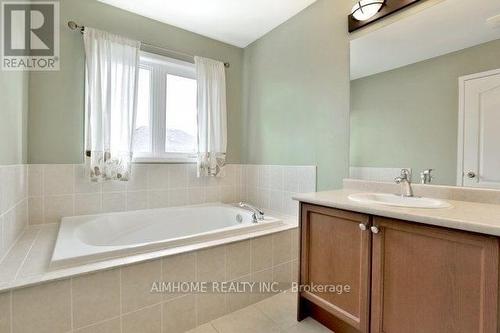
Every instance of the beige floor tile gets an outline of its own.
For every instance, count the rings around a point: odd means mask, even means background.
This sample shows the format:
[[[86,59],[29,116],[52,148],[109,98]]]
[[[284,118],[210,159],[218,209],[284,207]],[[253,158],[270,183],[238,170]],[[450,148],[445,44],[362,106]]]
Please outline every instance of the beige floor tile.
[[[151,305],[161,302],[162,298],[162,294],[160,293],[151,292],[151,287],[154,282],[160,281],[161,277],[161,260],[156,260],[145,263],[136,264],[122,268],[121,285],[122,312],[126,313]]]
[[[0,332],[10,332],[10,325],[11,311],[10,306],[11,300],[11,296],[10,292],[6,292],[8,293],[4,293],[0,294]]]
[[[291,333],[332,333],[332,331],[327,328],[313,319],[311,318],[307,318],[301,322],[292,325],[287,327],[282,327],[282,332]]]
[[[181,333],[196,327],[196,320],[195,297],[194,295],[188,295],[171,300],[163,304],[163,332],[168,333]]]
[[[259,332],[266,333],[279,332],[280,330],[278,325],[253,306],[250,306],[241,310],[237,311],[213,321],[212,324],[219,333],[232,333],[236,332],[241,333],[252,333]]]
[[[79,328],[112,318],[120,314],[120,270],[109,270],[111,271],[100,272],[75,278],[72,282],[73,292],[73,309],[74,327]]]
[[[70,280],[64,280],[17,290],[12,293],[12,321],[13,331],[17,333],[30,333],[34,332],[41,333],[48,332],[46,333],[68,332],[71,328],[71,307]]]
[[[122,333],[161,333],[161,324],[162,318],[161,309],[161,305],[157,305],[155,306],[146,308],[127,314],[122,317]]]
[[[251,332],[260,333],[284,332],[303,333],[326,333],[331,331],[310,317],[301,322],[296,322],[296,312],[297,294],[287,290],[287,293],[279,294],[258,303],[216,319],[209,323],[199,326],[188,333],[226,333],[224,332],[239,333]]]
[[[242,242],[238,242],[227,246],[227,268],[228,280],[232,280],[249,274],[251,273],[251,241],[244,241]]]
[[[266,299],[260,302],[255,304],[256,307],[276,323],[281,326],[290,326],[296,323],[297,309],[296,305],[297,303],[297,293],[287,292],[285,293],[281,293],[275,296]]]
[[[114,319],[110,320],[93,325],[80,329],[75,331],[75,333],[121,333],[121,328],[120,321],[119,317]]]
[[[218,333],[213,326],[209,323],[207,323],[189,331],[186,333]]]

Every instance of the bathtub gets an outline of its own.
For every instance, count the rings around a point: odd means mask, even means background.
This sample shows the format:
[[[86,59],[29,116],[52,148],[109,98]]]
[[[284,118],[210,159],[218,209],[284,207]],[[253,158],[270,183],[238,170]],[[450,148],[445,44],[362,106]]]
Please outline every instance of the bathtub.
[[[276,227],[283,224],[281,220],[267,216],[264,220],[257,223],[252,223],[252,213],[234,206],[222,204],[210,204],[206,205],[176,207],[72,217],[64,217],[61,222],[50,265],[52,267],[59,267],[74,264],[91,262],[124,256],[215,240]]]

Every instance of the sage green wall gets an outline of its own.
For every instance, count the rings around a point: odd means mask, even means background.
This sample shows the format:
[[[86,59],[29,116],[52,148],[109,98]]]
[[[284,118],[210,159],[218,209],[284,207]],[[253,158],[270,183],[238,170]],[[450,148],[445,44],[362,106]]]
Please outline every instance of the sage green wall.
[[[0,165],[13,164],[22,164],[26,162],[27,130],[28,100],[28,86],[29,76],[28,72],[9,72],[0,70]]]
[[[456,181],[458,110],[458,77],[465,75],[500,68],[500,40],[491,42],[386,72],[351,81],[351,165],[370,167],[412,167],[415,173],[427,168],[435,168],[435,183],[455,185]]]
[[[244,106],[242,153],[243,161],[248,163],[267,164],[318,165],[318,189],[329,189],[341,187],[342,179],[348,174],[349,142],[349,46],[347,30],[347,16],[353,1],[347,0],[320,0],[309,7],[245,49],[244,86],[245,93]]]
[[[190,54],[203,56],[230,62],[232,67],[227,71],[228,121],[228,162],[240,162],[241,93],[243,50],[193,33],[109,6],[93,0],[60,0],[61,20],[60,24],[61,52],[61,70],[57,72],[32,72],[30,76],[29,147],[29,163],[78,163],[82,161],[84,121],[84,53],[82,35],[67,28],[67,21],[72,20],[82,24],[119,34],[154,45]]]

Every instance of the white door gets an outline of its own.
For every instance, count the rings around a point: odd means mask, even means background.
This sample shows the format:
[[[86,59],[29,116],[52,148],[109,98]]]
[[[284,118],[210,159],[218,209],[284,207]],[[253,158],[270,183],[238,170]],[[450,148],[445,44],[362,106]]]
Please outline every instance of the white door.
[[[457,181],[459,185],[473,187],[500,188],[500,70],[483,73],[460,78],[460,105],[459,146],[458,176]]]

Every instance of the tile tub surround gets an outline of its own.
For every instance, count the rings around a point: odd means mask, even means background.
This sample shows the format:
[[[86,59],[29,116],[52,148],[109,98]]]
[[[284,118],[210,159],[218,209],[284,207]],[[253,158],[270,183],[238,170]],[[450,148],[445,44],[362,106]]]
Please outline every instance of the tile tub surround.
[[[228,203],[242,201],[247,201],[264,209],[291,215],[297,213],[297,206],[291,198],[295,193],[315,191],[316,185],[316,168],[312,166],[278,166],[229,164],[225,171],[226,175],[222,178],[197,178],[195,164],[134,164],[132,172],[132,177],[129,182],[91,183],[84,173],[84,165],[65,165],[51,164],[49,165],[28,165],[29,195],[29,224],[33,225],[37,224],[58,223],[63,216],[83,215],[110,212],[156,208],[213,202],[221,202]]]
[[[262,165],[241,165],[241,186],[242,192],[241,199],[252,203],[264,209],[268,209],[290,215],[297,216],[298,212],[298,205],[292,198],[296,193],[316,192],[316,166],[284,166]]]
[[[173,247],[106,259],[100,261],[84,263],[63,267],[49,267],[60,224],[48,224],[29,226],[8,253],[0,264],[0,292],[34,285],[42,283],[115,268],[170,256],[238,242],[290,230],[297,229],[297,219],[273,213],[277,218],[281,219],[284,223],[274,228],[249,232],[244,234],[225,237],[213,240]]]
[[[0,294],[0,333],[37,332],[94,332],[100,330],[106,332],[137,332],[139,327],[141,331],[183,332],[260,301],[271,295],[265,294],[160,294],[150,293],[151,284],[156,281],[272,281],[287,282],[296,281],[298,261],[298,232],[294,229],[233,243],[165,257],[109,270],[101,271],[28,287],[11,290]],[[29,228],[44,230],[48,225]],[[47,299],[51,299],[51,306],[46,306]]]
[[[27,167],[23,165],[11,165],[7,166],[0,166],[0,262],[21,235],[27,224],[28,220],[28,196],[27,173]]]

